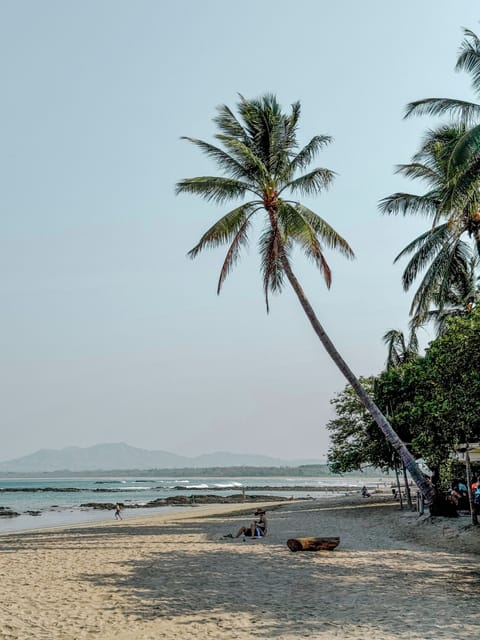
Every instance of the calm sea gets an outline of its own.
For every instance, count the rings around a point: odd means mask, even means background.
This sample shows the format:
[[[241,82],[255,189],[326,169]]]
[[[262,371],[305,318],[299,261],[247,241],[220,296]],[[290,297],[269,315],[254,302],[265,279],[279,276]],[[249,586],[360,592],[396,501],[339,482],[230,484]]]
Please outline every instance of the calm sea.
[[[124,518],[149,514],[171,512],[191,508],[171,506],[141,508],[148,503],[159,498],[208,494],[226,496],[241,493],[244,489],[256,495],[273,495],[286,498],[327,497],[358,491],[364,484],[370,489],[387,484],[388,478],[348,478],[335,476],[331,477],[297,478],[293,477],[207,478],[171,478],[165,477],[151,478],[106,478],[0,479],[0,505],[21,514],[15,517],[0,517],[0,533],[98,521],[112,520],[114,512],[82,507],[83,503],[123,503],[125,507],[123,514]],[[35,516],[28,511],[41,513]],[[129,510],[128,505],[138,505]]]

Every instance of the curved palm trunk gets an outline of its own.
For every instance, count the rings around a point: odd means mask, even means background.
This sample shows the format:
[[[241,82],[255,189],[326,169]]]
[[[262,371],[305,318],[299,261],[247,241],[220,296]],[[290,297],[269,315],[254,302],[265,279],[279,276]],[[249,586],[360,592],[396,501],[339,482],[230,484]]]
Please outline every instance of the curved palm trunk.
[[[314,330],[327,352],[355,391],[359,398],[370,413],[385,437],[399,455],[404,465],[427,502],[430,503],[434,500],[436,493],[434,488],[428,479],[424,476],[412,455],[393,429],[385,417],[361,385],[359,381],[339,353],[320,323],[302,288],[292,270],[282,249],[280,256],[285,273]]]

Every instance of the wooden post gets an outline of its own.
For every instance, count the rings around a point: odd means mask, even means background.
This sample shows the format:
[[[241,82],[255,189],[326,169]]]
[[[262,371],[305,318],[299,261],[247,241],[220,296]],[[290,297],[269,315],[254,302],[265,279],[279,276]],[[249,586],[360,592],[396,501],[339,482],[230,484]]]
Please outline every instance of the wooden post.
[[[467,488],[472,525],[478,525],[478,518],[476,513],[471,484],[472,484],[471,477],[471,469],[469,451],[469,445],[467,442],[466,446],[465,457],[466,470],[467,482]]]
[[[408,509],[413,510],[410,489],[408,482],[407,474],[405,465],[402,463],[403,473],[405,489],[407,500]]]
[[[395,457],[394,459],[394,467],[396,476],[397,486],[397,490],[399,498],[400,505],[400,509],[403,510],[403,504],[401,488],[400,484],[397,461]]]

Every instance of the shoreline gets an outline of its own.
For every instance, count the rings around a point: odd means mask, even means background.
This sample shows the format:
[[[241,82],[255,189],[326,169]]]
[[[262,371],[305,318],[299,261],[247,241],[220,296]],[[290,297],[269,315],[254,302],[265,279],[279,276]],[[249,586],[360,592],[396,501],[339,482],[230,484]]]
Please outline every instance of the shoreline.
[[[2,535],[0,539],[0,638],[11,640],[69,640],[77,637],[86,640],[197,640],[200,636],[215,640],[277,639],[354,640],[471,640],[478,631],[476,566],[480,549],[474,550],[480,536],[463,522],[434,519],[399,510],[389,495],[375,494],[366,500],[356,496],[277,503],[203,505],[182,513],[155,515]],[[285,544],[288,538],[303,535],[340,536],[340,545],[335,551],[292,553]],[[255,507],[266,507],[269,526],[265,540],[224,539],[223,535],[251,521]]]

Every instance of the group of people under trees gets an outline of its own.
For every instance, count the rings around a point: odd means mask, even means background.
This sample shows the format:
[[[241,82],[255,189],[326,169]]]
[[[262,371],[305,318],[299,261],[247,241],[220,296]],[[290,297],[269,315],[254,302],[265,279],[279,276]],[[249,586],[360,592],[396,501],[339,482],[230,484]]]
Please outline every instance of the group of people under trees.
[[[469,502],[467,485],[465,480],[461,479],[453,481],[449,494],[449,498],[456,508],[462,510],[469,510]],[[475,512],[480,515],[480,475],[471,485],[474,502]]]

